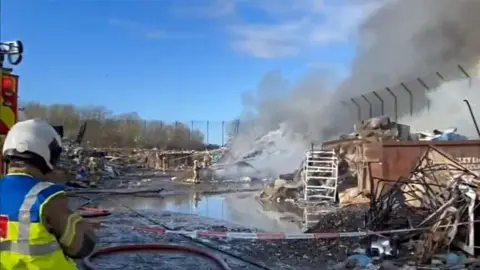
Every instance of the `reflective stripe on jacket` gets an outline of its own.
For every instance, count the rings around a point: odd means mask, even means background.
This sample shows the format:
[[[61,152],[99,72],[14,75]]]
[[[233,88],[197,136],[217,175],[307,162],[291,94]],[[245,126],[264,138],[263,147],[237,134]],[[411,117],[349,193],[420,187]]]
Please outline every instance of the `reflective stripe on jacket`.
[[[23,174],[9,174],[0,180],[0,269],[5,270],[16,269],[39,270],[49,269],[54,270],[72,270],[77,269],[76,265],[72,260],[65,256],[55,236],[46,229],[42,222],[42,210],[44,205],[54,196],[64,192],[63,187],[49,182],[45,182],[31,176]]]

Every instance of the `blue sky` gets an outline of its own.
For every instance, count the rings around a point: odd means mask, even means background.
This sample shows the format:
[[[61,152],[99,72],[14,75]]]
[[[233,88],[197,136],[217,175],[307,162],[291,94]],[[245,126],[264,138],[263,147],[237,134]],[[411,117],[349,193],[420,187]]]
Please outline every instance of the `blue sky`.
[[[341,0],[329,5],[329,1],[309,0],[267,0],[263,1],[243,0],[183,0],[71,0],[67,1],[27,0],[3,0],[1,6],[1,40],[21,39],[25,47],[24,61],[15,70],[21,76],[20,96],[23,101],[37,101],[43,103],[69,103],[79,105],[102,105],[116,113],[137,111],[142,118],[172,121],[209,120],[214,123],[231,120],[242,111],[240,94],[247,91],[255,91],[263,75],[272,70],[281,70],[288,79],[296,79],[314,65],[336,66],[344,73],[354,54],[354,44],[349,37],[362,16],[361,8],[342,3],[348,0]]]

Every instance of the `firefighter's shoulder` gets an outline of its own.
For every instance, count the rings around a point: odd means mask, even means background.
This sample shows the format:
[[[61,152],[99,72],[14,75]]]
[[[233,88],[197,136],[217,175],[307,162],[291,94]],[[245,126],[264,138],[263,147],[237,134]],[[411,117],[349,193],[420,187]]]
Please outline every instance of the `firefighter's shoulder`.
[[[66,252],[69,257],[79,259],[89,255],[94,249],[96,242],[94,230],[90,224],[80,216],[69,209],[68,198],[64,192],[54,196],[44,205],[43,218],[45,225],[59,240],[63,250]]]

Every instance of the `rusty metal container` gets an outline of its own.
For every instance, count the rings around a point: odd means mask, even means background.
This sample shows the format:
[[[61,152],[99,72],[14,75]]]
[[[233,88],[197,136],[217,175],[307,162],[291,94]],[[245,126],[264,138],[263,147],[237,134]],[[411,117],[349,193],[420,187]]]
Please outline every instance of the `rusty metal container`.
[[[396,180],[403,176],[407,176],[413,169],[421,155],[426,151],[429,145],[433,146],[441,150],[450,155],[463,165],[468,168],[476,172],[480,172],[480,140],[469,140],[467,141],[415,141],[393,142],[384,142],[382,145],[382,170],[383,178],[391,180]]]
[[[381,143],[368,141],[360,139],[346,139],[326,142],[322,145],[323,148],[330,149],[347,146],[348,152],[354,153],[358,157],[355,162],[358,188],[366,195],[371,194],[372,188],[370,179],[373,177],[381,179],[396,180],[402,177],[407,177],[414,167],[423,153],[426,151],[429,145],[433,146],[441,150],[450,155],[463,165],[471,170],[480,174],[480,140],[456,141],[390,141]],[[372,184],[377,187],[377,182]]]
[[[372,160],[367,160],[368,168],[368,176],[358,177],[358,185],[360,190],[367,195],[372,194],[372,187],[370,177],[374,177],[379,179],[396,180],[402,177],[407,177],[414,168],[422,154],[428,149],[428,146],[433,146],[441,150],[450,155],[463,165],[475,172],[480,173],[480,140],[470,140],[466,141],[395,141],[383,142],[380,147],[380,153],[374,149],[369,150],[379,159],[379,163]],[[377,189],[376,193],[383,189],[383,193],[388,190],[388,184],[384,182],[380,185],[378,182],[374,181],[373,186]]]

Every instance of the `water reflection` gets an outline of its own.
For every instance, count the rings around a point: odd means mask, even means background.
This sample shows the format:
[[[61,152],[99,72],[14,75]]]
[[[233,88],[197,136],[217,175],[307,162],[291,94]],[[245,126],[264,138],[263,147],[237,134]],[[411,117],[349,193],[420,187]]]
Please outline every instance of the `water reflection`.
[[[160,198],[122,197],[115,198],[115,200],[137,210],[169,211],[202,216],[215,219],[221,220],[251,228],[256,228],[264,231],[275,232],[299,232],[303,230],[303,210],[292,206],[281,208],[275,208],[273,204],[261,204],[256,200],[257,193],[253,192],[236,193],[217,195],[204,195],[198,192],[191,193]],[[115,207],[115,203],[106,201],[103,207]]]

